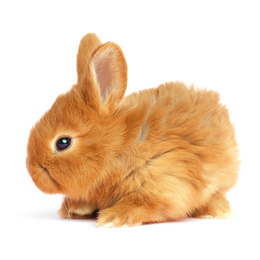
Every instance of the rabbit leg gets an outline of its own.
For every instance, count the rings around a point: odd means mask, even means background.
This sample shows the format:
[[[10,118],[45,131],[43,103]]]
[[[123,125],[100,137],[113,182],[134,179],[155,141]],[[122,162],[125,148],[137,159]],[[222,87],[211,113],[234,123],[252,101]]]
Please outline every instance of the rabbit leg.
[[[216,194],[214,195],[206,206],[197,210],[196,211],[192,216],[196,218],[207,218],[226,219],[231,218],[231,211],[229,203],[225,196],[225,194],[219,193],[221,194]]]
[[[96,208],[81,201],[73,200],[67,197],[65,197],[60,209],[58,212],[59,216],[62,218],[72,219],[87,218],[91,215],[93,214],[96,209]]]
[[[169,215],[165,212],[164,208],[167,208],[167,204],[166,206],[164,201],[159,202],[157,199],[156,203],[151,199],[144,199],[137,195],[138,196],[132,195],[134,196],[126,197],[113,206],[109,208],[104,209],[100,211],[97,221],[97,227],[130,227],[137,226],[141,225],[145,223],[162,222],[169,221],[170,219]]]

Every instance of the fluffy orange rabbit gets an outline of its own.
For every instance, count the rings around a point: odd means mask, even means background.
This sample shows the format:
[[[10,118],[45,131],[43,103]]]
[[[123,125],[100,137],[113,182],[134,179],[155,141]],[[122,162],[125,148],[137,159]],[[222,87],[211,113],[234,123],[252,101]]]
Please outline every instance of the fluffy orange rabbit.
[[[230,213],[230,207],[225,195],[228,190],[236,184],[239,164],[238,149],[233,128],[226,107],[219,103],[219,96],[215,91],[199,90],[179,82],[162,84],[157,88],[141,91],[123,98],[127,85],[127,64],[120,47],[111,41],[103,45],[95,34],[88,34],[82,38],[77,55],[77,64],[78,82],[65,94],[59,96],[51,108],[36,124],[31,131],[27,148],[27,169],[38,188],[46,193],[60,193],[66,196],[59,212],[60,216],[66,218],[83,218],[99,209],[97,225],[108,227],[133,226],[149,223],[178,220],[188,217],[227,217]]]

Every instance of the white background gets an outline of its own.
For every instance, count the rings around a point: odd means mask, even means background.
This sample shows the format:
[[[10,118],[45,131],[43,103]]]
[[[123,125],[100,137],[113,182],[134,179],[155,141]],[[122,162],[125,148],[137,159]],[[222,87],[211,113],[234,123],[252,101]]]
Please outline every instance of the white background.
[[[190,259],[260,259],[259,239],[260,155],[259,128],[260,50],[260,8],[257,1],[111,1],[72,1],[0,1],[0,130],[1,144],[0,193],[0,259],[91,259],[113,259]],[[231,220],[186,220],[181,222],[147,225],[135,228],[109,229],[95,228],[95,220],[60,220],[56,213],[63,197],[56,195],[46,195],[37,190],[26,171],[25,164],[27,139],[32,126],[53,103],[58,94],[66,92],[76,81],[76,55],[79,42],[82,36],[89,32],[95,32],[103,42],[114,41],[120,45],[128,62],[129,72],[129,83],[127,93],[150,87],[155,87],[163,82],[177,80],[218,91],[221,95],[221,99],[229,108],[232,121],[236,128],[237,138],[240,146],[242,163],[239,183],[229,194],[234,216]]]

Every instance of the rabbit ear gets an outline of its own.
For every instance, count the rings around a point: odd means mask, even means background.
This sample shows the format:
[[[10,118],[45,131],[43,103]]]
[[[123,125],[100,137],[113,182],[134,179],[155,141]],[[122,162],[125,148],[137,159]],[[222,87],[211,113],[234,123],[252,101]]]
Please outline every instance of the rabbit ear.
[[[91,56],[95,50],[96,49],[102,44],[99,38],[93,33],[88,33],[82,38],[78,49],[77,60],[77,66],[78,82],[80,81],[83,76],[85,72],[86,66],[87,65],[89,61]]]
[[[100,46],[93,54],[90,60],[88,70],[85,76],[82,88],[86,101],[96,109],[100,108],[101,105],[104,105],[109,110],[120,102],[124,95],[127,85],[127,64],[125,58],[121,49],[117,44],[110,42]]]

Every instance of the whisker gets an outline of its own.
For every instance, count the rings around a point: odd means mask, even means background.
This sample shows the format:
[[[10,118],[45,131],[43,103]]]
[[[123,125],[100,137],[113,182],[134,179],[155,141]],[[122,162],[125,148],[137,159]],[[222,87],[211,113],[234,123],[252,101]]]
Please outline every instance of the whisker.
[[[70,208],[69,203],[69,201],[67,197],[66,200],[67,203],[65,203],[65,208],[67,212],[67,218],[70,219],[71,218],[69,208]],[[67,208],[67,206],[68,206],[68,207]]]

